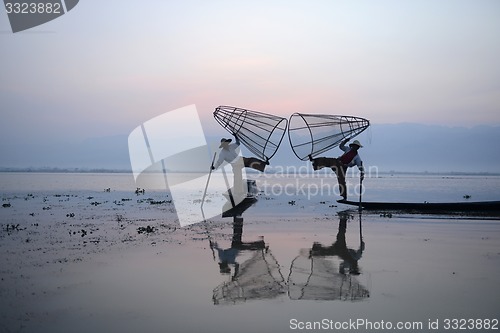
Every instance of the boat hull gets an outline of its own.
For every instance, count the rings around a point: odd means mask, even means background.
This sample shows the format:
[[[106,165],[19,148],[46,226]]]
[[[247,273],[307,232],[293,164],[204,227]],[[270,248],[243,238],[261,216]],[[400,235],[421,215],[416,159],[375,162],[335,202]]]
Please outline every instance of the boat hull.
[[[481,202],[460,202],[438,203],[414,203],[392,202],[362,202],[361,205],[363,209],[370,210],[388,210],[407,211],[430,212],[500,212],[500,201],[485,201]],[[358,206],[359,208],[359,202],[344,200],[338,200],[337,202],[349,205]]]

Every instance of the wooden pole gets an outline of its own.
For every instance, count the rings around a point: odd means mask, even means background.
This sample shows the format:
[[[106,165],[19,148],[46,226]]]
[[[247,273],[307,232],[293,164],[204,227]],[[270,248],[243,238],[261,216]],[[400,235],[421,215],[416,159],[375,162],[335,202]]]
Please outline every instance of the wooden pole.
[[[364,171],[360,173],[360,185],[359,202],[359,210],[361,213],[362,209],[362,193],[363,189],[362,187],[363,175]],[[362,163],[361,166],[362,168]]]
[[[204,192],[202,199],[201,206],[202,212],[203,214],[203,207],[205,200],[206,195],[208,187],[212,172],[212,168],[215,161],[216,155],[216,153],[214,153],[213,159],[211,164],[209,174],[207,180],[207,181]]]

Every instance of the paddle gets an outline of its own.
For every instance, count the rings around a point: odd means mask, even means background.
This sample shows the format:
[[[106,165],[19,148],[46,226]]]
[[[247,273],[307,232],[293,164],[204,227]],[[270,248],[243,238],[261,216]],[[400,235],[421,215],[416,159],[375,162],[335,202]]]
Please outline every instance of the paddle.
[[[201,210],[208,238],[209,242],[209,246],[212,250],[213,260],[216,260],[215,255],[212,244],[210,233],[208,229],[207,222],[204,214],[203,207],[204,204],[207,191],[213,169],[213,167],[215,160],[216,156],[216,152],[215,151],[214,155],[210,168],[208,177],[201,203]]]
[[[360,185],[359,202],[359,210],[361,213],[362,209],[362,182],[364,177],[362,172],[360,175]],[[362,162],[361,164],[361,169],[362,167]]]
[[[215,151],[213,158],[210,168],[209,174],[207,180],[207,181],[204,192],[202,199],[201,206],[202,212],[203,214],[203,206],[204,204],[207,191],[211,176],[212,170],[215,160],[216,156],[216,152]]]

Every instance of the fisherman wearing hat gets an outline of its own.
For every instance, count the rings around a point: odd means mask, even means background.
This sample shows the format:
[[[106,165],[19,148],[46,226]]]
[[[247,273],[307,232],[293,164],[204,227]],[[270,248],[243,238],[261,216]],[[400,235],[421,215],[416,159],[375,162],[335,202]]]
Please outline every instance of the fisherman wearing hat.
[[[310,158],[313,164],[313,170],[319,170],[325,167],[330,167],[336,173],[338,180],[340,190],[340,194],[344,200],[347,200],[347,189],[345,177],[348,168],[356,165],[361,173],[361,180],[364,180],[364,170],[361,158],[358,153],[359,148],[363,147],[359,141],[355,139],[347,148],[345,145],[350,139],[349,137],[340,143],[339,148],[345,153],[337,158],[330,158],[322,157],[314,159]]]
[[[239,155],[238,154],[237,149],[240,145],[237,143],[232,143],[231,145],[232,139],[221,138],[220,144],[219,148],[222,148],[219,154],[217,162],[212,166],[212,170],[219,168],[222,164],[224,161],[228,163],[232,163],[236,161]]]
[[[242,169],[245,167],[250,167],[259,171],[263,172],[265,168],[269,163],[268,161],[263,161],[259,159],[252,157],[249,158],[240,156],[237,151],[239,147],[240,143],[237,136],[235,136],[236,142],[231,144],[232,139],[221,138],[219,149],[221,148],[218,159],[212,167],[212,171],[218,168],[225,162],[230,163],[233,169],[234,182],[234,186],[235,192],[242,192]]]

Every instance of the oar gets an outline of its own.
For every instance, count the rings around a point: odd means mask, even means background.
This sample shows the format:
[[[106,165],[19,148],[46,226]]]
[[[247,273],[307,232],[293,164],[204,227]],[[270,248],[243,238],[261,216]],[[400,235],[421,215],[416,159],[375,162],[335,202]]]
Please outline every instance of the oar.
[[[359,222],[360,238],[360,242],[363,243],[362,227],[362,215],[360,210],[359,215]]]
[[[208,229],[207,222],[204,214],[203,207],[209,183],[211,177],[212,169],[216,157],[216,153],[214,153],[214,156],[212,162],[210,166],[209,174],[207,180],[207,181],[202,199],[201,206],[201,210],[206,230],[208,239],[209,241],[209,247],[211,248],[212,252],[213,260],[216,260],[214,251],[212,247],[212,242],[209,230]]]
[[[359,202],[359,210],[361,213],[362,209],[362,189],[363,173],[361,173],[360,176],[360,185]],[[362,167],[362,162],[361,164],[361,169]]]
[[[210,179],[211,178],[212,168],[214,164],[216,156],[216,153],[214,153],[214,155],[210,168],[209,174],[207,180],[207,181],[204,192],[202,199],[201,206],[202,212],[203,214],[203,206],[204,204],[207,191]]]

